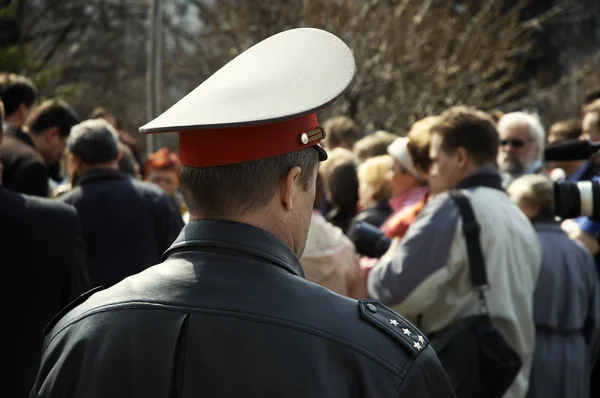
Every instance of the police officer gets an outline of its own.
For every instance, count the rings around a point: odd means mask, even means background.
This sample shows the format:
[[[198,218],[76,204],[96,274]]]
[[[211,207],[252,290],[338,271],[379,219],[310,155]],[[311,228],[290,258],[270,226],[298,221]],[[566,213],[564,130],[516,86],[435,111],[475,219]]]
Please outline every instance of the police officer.
[[[304,279],[298,258],[302,255],[311,218],[319,160],[327,158],[319,143],[326,133],[318,124],[316,112],[333,102],[349,85],[356,70],[351,50],[336,36],[318,29],[303,28],[286,31],[266,39],[234,59],[162,115],[140,129],[143,133],[178,132],[182,169],[180,183],[192,220],[164,256],[164,262],[129,278],[108,289],[82,297],[63,316],[48,326],[41,368],[31,396],[48,397],[416,397],[454,397],[446,376],[426,337],[407,321],[375,300],[357,301],[342,297]]]

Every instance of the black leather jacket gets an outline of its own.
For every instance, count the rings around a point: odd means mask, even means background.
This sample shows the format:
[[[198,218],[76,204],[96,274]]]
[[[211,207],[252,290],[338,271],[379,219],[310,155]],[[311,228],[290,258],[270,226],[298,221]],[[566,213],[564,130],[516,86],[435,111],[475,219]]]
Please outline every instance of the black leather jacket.
[[[46,336],[41,368],[31,396],[50,397],[312,397],[453,397],[454,393],[432,348],[416,328],[375,300],[357,301],[340,296],[304,279],[298,259],[288,246],[266,231],[243,224],[221,221],[201,221],[188,224],[165,255],[165,261],[104,290],[76,301],[63,317],[51,323]]]

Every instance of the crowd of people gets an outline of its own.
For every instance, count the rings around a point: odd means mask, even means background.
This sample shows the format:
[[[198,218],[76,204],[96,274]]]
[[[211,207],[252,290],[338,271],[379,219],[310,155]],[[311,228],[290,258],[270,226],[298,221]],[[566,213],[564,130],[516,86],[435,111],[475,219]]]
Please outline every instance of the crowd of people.
[[[600,395],[598,358],[600,323],[600,223],[585,217],[563,220],[555,215],[553,181],[600,181],[600,172],[594,159],[546,163],[543,156],[547,144],[577,140],[600,141],[600,91],[585,98],[581,114],[569,120],[557,120],[546,129],[537,115],[521,111],[503,114],[459,106],[417,121],[404,135],[383,131],[367,134],[348,116],[332,117],[322,125],[327,135],[321,143],[329,156],[319,167],[306,245],[299,259],[304,278],[342,296],[358,300],[376,299],[402,316],[433,342],[458,320],[485,311],[510,348],[516,353],[521,364],[504,397],[594,397]],[[132,137],[122,131],[119,121],[106,108],[98,108],[84,121],[67,102],[54,98],[40,103],[35,85],[25,76],[3,73],[0,78],[3,123],[0,138],[0,257],[8,272],[5,280],[17,289],[10,299],[11,338],[4,340],[3,351],[8,359],[12,396],[27,396],[40,370],[44,328],[77,297],[98,287],[109,288],[160,263],[185,234],[184,225],[199,219],[223,219],[218,211],[197,216],[201,195],[211,196],[236,184],[214,178],[203,192],[180,189],[180,177],[197,182],[202,178],[184,169],[177,153],[165,147],[149,155],[144,163]],[[467,232],[472,223],[478,226],[476,238],[488,281],[484,290],[473,289],[473,243]],[[467,197],[474,219],[469,222],[454,193]],[[413,346],[420,352],[426,341],[419,335]],[[439,354],[448,375],[462,370],[450,369]],[[462,388],[449,379],[458,397]],[[196,270],[199,279],[211,270]],[[226,325],[219,324],[220,333],[228,334]],[[376,239],[367,239],[365,227]],[[226,248],[209,249],[222,254]],[[376,247],[386,241],[383,252]]]

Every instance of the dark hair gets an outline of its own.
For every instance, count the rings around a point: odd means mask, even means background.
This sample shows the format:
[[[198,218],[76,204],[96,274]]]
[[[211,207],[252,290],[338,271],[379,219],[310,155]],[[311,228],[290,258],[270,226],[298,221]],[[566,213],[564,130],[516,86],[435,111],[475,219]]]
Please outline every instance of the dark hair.
[[[472,159],[479,165],[491,162],[496,163],[499,147],[499,134],[496,128],[493,120],[488,114],[470,107],[462,106],[458,106],[449,109],[440,115],[440,119],[431,127],[431,134],[438,134],[443,138],[442,145],[442,150],[447,153],[453,153],[460,147],[464,148]]]
[[[57,127],[61,137],[68,137],[73,126],[79,123],[79,117],[70,105],[59,99],[51,99],[43,102],[30,116],[25,124],[33,134],[40,134],[45,130],[50,128]]]
[[[364,136],[363,135],[355,121],[349,117],[345,116],[338,116],[327,120],[324,124],[323,127],[326,132],[327,136],[324,143],[328,148],[333,148],[341,145],[345,143],[351,147]]]
[[[180,187],[187,206],[191,212],[198,213],[207,218],[222,218],[246,213],[264,208],[271,201],[281,182],[290,169],[298,165],[302,170],[300,175],[301,181],[306,189],[313,183],[313,172],[318,162],[319,156],[316,148],[312,147],[275,157],[249,162],[235,164],[201,168],[195,168],[187,166],[182,167],[180,173]]]
[[[26,108],[31,108],[38,96],[37,89],[31,80],[21,75],[6,73],[0,74],[0,98],[4,103],[6,117],[9,117],[16,112],[21,104],[25,104]]]
[[[83,122],[73,127],[72,132],[67,142],[67,147],[71,153],[81,159],[82,162],[88,165],[93,165],[110,162],[118,158],[119,151],[117,134],[113,127],[107,122],[101,119],[91,119]]]
[[[359,184],[356,163],[349,161],[345,161],[333,166],[328,175],[326,182],[329,191],[331,203],[336,207],[343,211],[355,212],[357,203],[359,199],[358,194]]]
[[[125,144],[121,142],[118,142],[118,148],[121,153],[121,157],[119,160],[119,170],[133,177],[138,177],[138,170],[136,170],[136,166],[137,162],[130,148]]]
[[[592,103],[597,100],[600,99],[600,89],[591,92],[585,95],[583,99],[582,104],[584,107],[591,104]]]
[[[373,134],[366,136],[355,143],[353,150],[359,160],[363,161],[369,158],[388,154],[387,150],[389,146],[398,136],[390,132],[382,130],[379,130]]]
[[[569,119],[554,123],[550,128],[549,132],[549,136],[553,136],[561,140],[575,140],[580,138],[583,134],[581,120],[577,119]]]
[[[320,209],[321,207],[321,202],[324,200],[325,196],[325,190],[323,178],[321,174],[322,173],[317,173],[317,177],[315,185],[315,200],[313,204],[313,209]]]

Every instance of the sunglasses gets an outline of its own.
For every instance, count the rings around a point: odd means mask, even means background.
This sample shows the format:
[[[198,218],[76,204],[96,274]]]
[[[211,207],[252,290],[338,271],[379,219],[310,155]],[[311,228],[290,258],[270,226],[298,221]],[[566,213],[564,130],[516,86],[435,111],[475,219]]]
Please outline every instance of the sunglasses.
[[[503,147],[507,145],[509,145],[515,148],[520,148],[524,146],[525,144],[526,143],[522,140],[518,139],[508,139],[504,140],[501,140],[500,142],[500,146]]]

